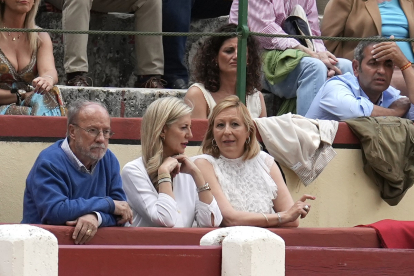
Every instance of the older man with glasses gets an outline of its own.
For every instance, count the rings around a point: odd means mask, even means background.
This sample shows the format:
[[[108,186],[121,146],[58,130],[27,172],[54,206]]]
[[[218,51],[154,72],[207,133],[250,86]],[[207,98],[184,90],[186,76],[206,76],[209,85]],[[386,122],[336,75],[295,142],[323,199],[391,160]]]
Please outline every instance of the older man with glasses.
[[[128,221],[132,223],[132,212],[127,202],[122,186],[119,163],[115,156],[108,148],[109,139],[113,134],[110,127],[110,117],[106,108],[101,103],[79,100],[70,106],[68,111],[67,138],[58,141],[41,152],[27,178],[24,196],[23,217],[22,223],[69,225],[75,227],[72,237],[76,244],[83,244],[91,240],[96,233],[99,227],[121,225]]]

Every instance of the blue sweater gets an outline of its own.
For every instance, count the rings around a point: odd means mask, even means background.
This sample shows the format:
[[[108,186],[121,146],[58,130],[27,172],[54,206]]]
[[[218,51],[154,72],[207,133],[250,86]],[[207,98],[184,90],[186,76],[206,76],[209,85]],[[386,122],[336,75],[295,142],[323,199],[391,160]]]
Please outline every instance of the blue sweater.
[[[117,224],[117,219],[113,214],[115,207],[113,200],[126,201],[125,193],[122,188],[122,183],[120,175],[120,167],[117,159],[113,153],[108,149],[105,155],[97,164],[92,174],[79,171],[69,159],[61,147],[63,140],[59,140],[54,144],[42,151],[35,162],[26,180],[26,188],[24,194],[23,219],[21,223],[64,225],[67,221],[75,220],[83,215],[91,213],[95,211],[100,212],[102,218],[102,222],[101,226],[112,226]]]

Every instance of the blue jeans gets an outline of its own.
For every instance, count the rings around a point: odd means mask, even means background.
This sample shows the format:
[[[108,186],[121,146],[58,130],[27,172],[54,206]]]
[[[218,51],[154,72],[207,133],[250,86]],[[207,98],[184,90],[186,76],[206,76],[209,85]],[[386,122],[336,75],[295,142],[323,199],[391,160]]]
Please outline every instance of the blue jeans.
[[[187,37],[185,36],[163,36],[164,62],[164,79],[168,82],[172,82],[176,79],[182,79],[188,83],[188,73],[186,65],[184,61],[185,49]],[[189,32],[191,19],[191,13],[192,5],[194,0],[163,0],[162,19],[162,28],[163,32]]]
[[[297,103],[296,108],[299,115],[305,116],[314,98],[322,85],[323,85],[327,78],[327,68],[323,62],[318,59],[309,57],[304,57],[293,71],[289,73],[287,77],[282,82],[272,85],[263,77],[262,86],[263,88],[282,98],[283,97],[288,99],[297,97]],[[350,72],[353,74],[352,63],[350,60],[339,58],[337,66],[343,73]]]

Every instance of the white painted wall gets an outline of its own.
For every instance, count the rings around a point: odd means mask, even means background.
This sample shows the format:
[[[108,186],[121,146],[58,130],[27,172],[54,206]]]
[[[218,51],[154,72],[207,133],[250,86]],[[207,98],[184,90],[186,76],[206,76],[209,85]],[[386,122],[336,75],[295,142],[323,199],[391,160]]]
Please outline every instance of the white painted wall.
[[[311,213],[301,223],[302,227],[344,227],[370,223],[384,219],[413,220],[412,205],[414,201],[414,190],[410,188],[400,203],[394,207],[390,206],[380,198],[379,193],[375,185],[363,172],[362,165],[361,151],[357,149],[336,149],[338,154],[317,179],[306,188],[291,170],[285,169],[289,190],[296,201],[305,193],[315,195],[318,199],[312,203]],[[25,180],[34,162],[41,150],[47,147],[51,143],[34,143],[0,142],[0,223],[15,223],[20,222],[22,215],[22,205]],[[114,145],[109,146],[118,158],[122,168],[129,161],[140,156],[140,146],[134,145]],[[189,147],[186,152],[190,156],[199,153],[199,147]]]

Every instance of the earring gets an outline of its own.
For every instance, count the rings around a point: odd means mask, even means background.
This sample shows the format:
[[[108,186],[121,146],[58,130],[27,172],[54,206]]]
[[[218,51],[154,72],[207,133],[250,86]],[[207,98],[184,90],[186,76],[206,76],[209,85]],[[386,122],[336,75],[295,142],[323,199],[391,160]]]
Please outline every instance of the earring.
[[[165,140],[165,136],[161,136],[160,134],[161,141],[162,139],[164,141]]]
[[[251,139],[249,136],[248,139],[247,138],[245,143],[248,144],[250,143]]]
[[[213,150],[218,150],[218,147],[216,142],[214,138],[213,137],[211,144],[212,142],[212,146]]]

